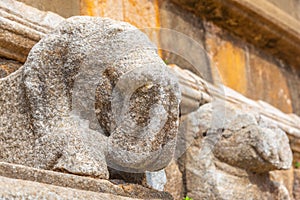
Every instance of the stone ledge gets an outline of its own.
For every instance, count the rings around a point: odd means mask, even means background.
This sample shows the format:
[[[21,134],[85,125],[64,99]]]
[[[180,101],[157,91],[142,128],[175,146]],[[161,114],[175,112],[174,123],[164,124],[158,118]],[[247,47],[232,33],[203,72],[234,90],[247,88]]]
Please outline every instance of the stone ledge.
[[[260,49],[282,60],[293,67],[298,70],[300,69],[300,57],[298,56],[300,52],[300,22],[269,2],[263,0],[259,1],[243,0],[209,0],[205,1],[193,0],[171,0],[190,11],[193,12],[197,15],[206,19],[231,32]]]
[[[6,178],[0,176],[0,187],[1,189],[0,194],[0,198],[9,199],[95,199],[104,200],[108,199],[121,200],[130,200],[134,198],[132,198],[119,196],[111,194],[100,193],[80,190],[56,186],[29,181],[14,179]]]
[[[4,180],[18,185],[17,182],[9,179],[19,179],[25,182],[19,181],[26,185],[31,184],[35,184],[39,187],[43,188],[43,184],[50,184],[44,188],[47,190],[52,187],[56,186],[66,188],[70,188],[75,189],[73,194],[76,195],[76,190],[82,190],[87,191],[86,195],[90,194],[95,195],[94,193],[87,193],[90,192],[104,193],[111,194],[126,197],[146,199],[172,199],[171,195],[165,192],[161,192],[147,188],[134,184],[124,184],[116,185],[107,180],[97,179],[69,174],[33,168],[20,165],[10,164],[11,163],[0,162],[0,187],[2,188],[1,184]],[[11,178],[7,179],[1,177]],[[63,191],[65,189],[58,189]],[[125,198],[120,198],[121,199],[127,199]],[[1,192],[0,195],[1,198]]]
[[[49,12],[44,12],[16,1],[10,0],[1,0],[0,5],[0,56],[10,59],[16,60],[20,62],[25,62],[28,54],[32,47],[44,36],[48,33],[61,22],[65,19],[64,18],[56,14]]]

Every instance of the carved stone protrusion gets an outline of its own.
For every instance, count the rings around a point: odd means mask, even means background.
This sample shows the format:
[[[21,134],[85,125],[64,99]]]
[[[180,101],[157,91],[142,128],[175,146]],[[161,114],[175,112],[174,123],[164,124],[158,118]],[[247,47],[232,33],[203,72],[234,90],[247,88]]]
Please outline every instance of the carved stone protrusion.
[[[156,48],[148,39],[146,35],[127,23],[102,18],[84,17],[73,17],[61,23],[59,27],[33,47],[24,66],[14,74],[0,80],[0,87],[2,102],[0,109],[2,125],[0,131],[0,159],[6,161],[47,169],[66,171],[73,173],[108,178],[108,173],[106,166],[106,160],[110,167],[122,171],[139,172],[163,169],[171,161],[175,148],[178,121],[180,94],[177,80],[156,53]],[[13,103],[17,104],[11,107]]]
[[[206,104],[202,106],[196,111],[182,118],[179,136],[185,135],[185,141],[177,144],[184,143],[191,148],[187,149],[185,161],[188,196],[194,199],[286,199],[290,199],[288,192],[284,185],[271,180],[268,172],[277,169],[287,169],[291,167],[292,161],[292,154],[286,134],[269,121],[261,118],[258,114],[250,112],[245,113],[237,107],[231,104],[219,101]]]

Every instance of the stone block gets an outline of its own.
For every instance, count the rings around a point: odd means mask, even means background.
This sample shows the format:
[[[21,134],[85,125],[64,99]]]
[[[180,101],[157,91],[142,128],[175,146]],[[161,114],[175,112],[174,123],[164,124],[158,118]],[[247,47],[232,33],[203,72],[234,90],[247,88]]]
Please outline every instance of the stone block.
[[[249,64],[247,68],[247,73],[248,71],[247,78],[248,82],[246,96],[256,100],[263,100],[269,103],[284,112],[289,113],[293,112],[291,95],[290,92],[291,92],[288,86],[287,79],[284,74],[282,69],[273,63],[265,59],[261,55],[257,55],[257,52],[251,51],[249,53]]]

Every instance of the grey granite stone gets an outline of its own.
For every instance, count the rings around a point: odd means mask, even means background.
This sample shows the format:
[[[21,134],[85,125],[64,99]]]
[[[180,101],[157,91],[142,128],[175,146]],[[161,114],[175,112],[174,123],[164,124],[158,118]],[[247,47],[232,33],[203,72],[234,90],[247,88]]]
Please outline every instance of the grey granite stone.
[[[251,112],[245,113],[236,106],[229,103],[219,104],[209,103],[202,106],[196,111],[186,116],[182,119],[180,131],[184,131],[179,135],[186,135],[185,139],[182,143],[187,143],[189,147],[185,155],[185,167],[187,195],[194,199],[290,199],[287,188],[281,183],[271,180],[269,171],[279,169],[287,169],[291,167],[292,161],[292,153],[289,145],[289,141],[285,133],[270,122],[268,122],[255,112]]]
[[[104,178],[108,178],[107,162],[110,167],[121,171],[140,172],[158,170],[164,168],[171,161],[175,148],[178,121],[180,94],[177,80],[157,54],[155,46],[148,40],[147,36],[134,27],[126,23],[104,18],[82,17],[72,17],[60,24],[58,28],[49,34],[33,47],[24,66],[14,73],[0,80],[1,104],[0,111],[1,115],[0,142],[0,160],[46,169],[64,171],[75,174]]]
[[[164,187],[167,182],[167,179],[166,174],[164,169],[156,172],[146,172],[146,179],[147,183],[150,187],[159,191],[164,191]]]
[[[38,169],[20,165],[0,162],[0,197],[11,199],[28,199],[25,197],[35,197],[32,199],[50,199],[49,192],[61,198],[59,199],[71,199],[75,198],[84,199],[99,199],[103,198],[112,199],[129,199],[133,198],[144,199],[172,199],[171,195],[165,192],[160,192],[152,189],[146,188],[140,185],[124,183],[122,184],[115,184],[110,181],[106,180],[80,176],[72,174],[69,174],[47,170]]]
[[[0,195],[0,199],[66,199],[64,200],[71,199],[78,199],[76,200],[83,199],[92,199],[105,200],[109,199],[120,200],[133,200],[137,198],[134,198],[119,196],[112,194],[103,193],[99,193],[88,191],[78,190],[67,188],[60,187],[36,182],[20,180],[16,179],[12,179],[4,177],[0,177],[0,188],[1,186]]]

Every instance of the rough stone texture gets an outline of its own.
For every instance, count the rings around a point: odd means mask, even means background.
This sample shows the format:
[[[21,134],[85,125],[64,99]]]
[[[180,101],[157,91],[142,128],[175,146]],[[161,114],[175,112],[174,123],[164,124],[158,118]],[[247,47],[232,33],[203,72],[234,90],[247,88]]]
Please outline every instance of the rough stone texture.
[[[89,174],[93,174],[93,176],[97,176],[97,173],[91,172],[99,169],[90,169],[90,171],[85,172],[87,171],[85,170],[90,168],[90,166],[95,166],[95,163],[90,163],[88,162],[94,159],[97,163],[97,157],[96,159],[94,158],[89,158],[90,155],[85,153],[79,156],[77,155],[79,154],[74,154],[77,156],[74,156],[73,152],[76,151],[73,147],[73,146],[77,146],[82,149],[82,146],[85,146],[79,141],[75,141],[71,139],[66,142],[70,144],[66,145],[68,148],[60,158],[63,158],[58,162],[53,164],[55,164],[57,165],[52,168],[54,169],[62,171],[65,171],[66,168],[68,168],[69,172],[75,173],[83,175]],[[83,115],[83,119],[76,119],[78,118],[72,119],[64,119],[61,123],[61,121],[54,125],[60,124],[63,126],[67,125],[65,124],[70,124],[66,126],[75,127],[80,127],[77,129],[81,130],[81,129],[85,132],[87,132],[87,135],[96,135],[95,138],[99,137],[99,140],[105,140],[106,138],[101,135],[97,135],[99,131],[95,131],[87,130],[89,126],[94,130],[98,130],[99,128],[96,123],[90,121],[86,121],[86,119],[90,119],[88,117],[84,116]],[[278,184],[273,181],[270,181],[268,176],[267,175],[265,176],[266,173],[259,174],[262,176],[254,175],[255,174],[249,172],[250,175],[247,174],[246,178],[248,178],[251,180],[255,179],[254,180],[253,183],[258,182],[257,186],[258,185],[262,183],[261,182],[265,183],[268,185],[269,183],[269,186],[266,186],[264,189],[264,186],[258,189],[253,186],[250,187],[252,187],[252,191],[260,191],[265,189],[266,187],[266,196],[271,197],[269,196],[273,196],[267,192],[273,188],[275,188],[275,194],[278,187],[281,192],[285,193],[285,189],[281,186],[280,185],[284,183],[284,185],[286,185],[285,181],[281,181],[283,180],[276,179],[277,182],[281,182],[277,188]],[[81,162],[88,163],[88,166],[84,166],[84,172],[80,171],[80,169],[76,169],[71,168],[74,167],[71,165],[75,162],[76,163],[78,159],[78,156],[81,161],[83,158],[87,160],[84,160]],[[227,166],[223,163],[225,162],[222,162],[222,163],[218,165],[218,167],[221,166],[222,170],[219,170],[221,171],[224,169],[226,169],[227,171],[223,176],[221,172],[220,173],[220,178],[225,177],[233,171],[238,170],[235,166],[228,174],[228,169],[229,168],[231,167],[229,164],[227,169],[227,167],[222,166],[224,165]],[[18,99],[19,97],[26,96],[26,94],[22,94],[24,93],[21,91],[17,92],[18,91],[16,90],[11,91],[13,92],[7,91],[3,92],[3,94],[11,93],[9,94],[14,94],[16,95],[12,98],[14,99]],[[17,113],[20,118],[22,118],[22,113],[23,115],[26,110],[26,112],[30,112],[27,108],[25,104],[27,104],[20,101],[18,101],[18,105],[22,106],[25,105],[26,109],[21,110],[20,113]],[[279,121],[278,116],[281,120],[285,121],[286,119],[286,117],[282,117],[282,115],[277,112],[271,117],[277,116],[275,118],[275,120]],[[228,154],[225,154],[225,156],[221,154],[217,157],[221,160],[224,161],[229,162],[227,159]],[[288,129],[291,127],[291,131],[296,123],[297,125],[297,122],[295,121],[289,124],[289,120],[287,120],[287,126],[291,125]],[[229,158],[233,162],[230,162],[230,164],[238,162],[236,161],[237,157],[235,156]],[[297,142],[294,141],[296,140],[292,140],[294,150],[297,147],[295,146],[299,146]],[[194,131],[195,134],[192,137],[193,140],[194,136],[198,137],[200,136],[196,134],[200,131],[196,129],[198,128],[193,127],[197,130]],[[14,144],[23,144],[25,143],[23,139],[20,139],[19,141]],[[24,87],[22,81],[23,76],[22,78],[21,76],[21,82],[19,83],[17,83],[21,88]],[[28,136],[30,139],[31,135],[29,134],[30,135],[26,135],[27,134],[26,130],[25,132],[21,134],[26,134],[23,136],[21,137],[25,138]],[[265,166],[263,166],[263,171],[264,171],[267,169],[274,167],[269,165],[267,167]],[[267,106],[264,104],[260,107],[262,111],[268,111],[268,109],[262,109],[262,107],[264,108]],[[25,126],[27,122],[28,124],[29,129],[32,124],[30,121],[29,121],[24,122],[24,124]],[[16,151],[17,154],[19,154],[23,153],[21,148],[21,150]],[[236,172],[239,174],[239,173],[243,175],[244,170]],[[9,87],[14,85],[16,83],[11,83],[7,85],[9,86]],[[226,181],[222,182],[223,180],[219,181],[226,186]],[[233,101],[234,100],[236,103],[236,99],[234,99],[229,98],[229,101]],[[101,90],[97,89],[98,94],[101,94]],[[244,100],[242,97],[241,99],[239,95],[238,98],[238,99],[242,101]],[[237,180],[244,181],[244,177],[243,177]],[[109,73],[105,73],[105,76],[109,76],[111,71]],[[133,190],[138,193],[137,191],[139,191],[138,189],[134,188]],[[246,168],[249,166],[240,166],[238,167]],[[243,186],[245,185],[243,185],[240,187],[242,191],[244,189]],[[298,94],[294,93],[295,99],[296,99],[297,95]],[[109,131],[106,131],[107,136],[108,135],[110,134]],[[97,106],[101,107],[101,101]],[[104,123],[103,127],[107,127],[108,126]],[[94,145],[90,143],[89,143],[85,143],[92,146]],[[89,139],[90,139],[94,141],[95,139],[89,137]],[[97,113],[99,117],[99,114],[100,110],[98,110]],[[99,159],[101,160],[104,158],[100,156]],[[291,83],[291,86],[292,84],[295,88],[295,84]],[[4,87],[3,91],[8,89]],[[105,169],[105,166],[99,166],[100,168],[104,167]],[[230,175],[228,179],[231,180],[230,178],[232,178]],[[115,73],[112,77],[114,78],[115,77]],[[12,109],[8,106],[7,107],[8,109]],[[0,142],[3,138],[0,137]],[[223,148],[222,144],[220,148],[220,149]],[[100,147],[95,147],[96,149],[100,148],[101,149]],[[38,77],[41,79],[43,79],[43,77]],[[100,142],[98,143],[102,145],[103,144]],[[66,61],[67,64],[70,61]],[[66,144],[62,144],[63,147]],[[93,147],[89,149],[94,149],[94,147]],[[25,147],[25,153],[27,149]],[[196,148],[195,150],[195,156],[196,154]],[[271,163],[271,165],[274,165],[274,163]],[[232,49],[230,46],[229,50]],[[241,101],[238,101],[238,105],[239,103]],[[196,123],[199,123],[195,121],[193,121]],[[103,143],[105,146],[105,142],[103,142]],[[46,154],[48,152],[45,152],[45,156]],[[189,24],[186,25],[189,27]],[[19,78],[16,75],[17,79]],[[53,163],[50,163],[51,166]],[[174,18],[175,20],[175,16],[173,16]],[[32,136],[33,138],[36,136]],[[59,147],[58,150],[59,151],[60,151]],[[49,150],[45,150],[43,151],[47,151]],[[189,159],[190,159],[189,155],[188,158]],[[248,182],[246,181],[246,183],[250,183]],[[128,186],[129,188],[132,186]],[[248,101],[246,102],[249,102],[249,98]],[[9,114],[8,112],[7,117]],[[289,187],[288,190],[290,191]],[[262,66],[265,67],[265,65]],[[200,104],[196,105],[199,106],[199,105]],[[251,131],[253,131],[252,128]],[[10,138],[14,139],[11,137],[10,137]],[[85,139],[86,138],[82,139],[85,140]],[[51,151],[52,150],[48,151],[51,152]],[[12,158],[13,160],[15,159],[13,158]],[[296,186],[295,186],[296,188],[298,187]],[[298,189],[294,190],[297,191],[297,190]],[[295,79],[297,78],[296,76]],[[148,85],[147,88],[149,87]],[[16,92],[18,93],[13,93]],[[22,105],[20,104],[23,103]],[[272,123],[267,123],[270,124]],[[234,144],[235,140],[233,143]],[[3,144],[2,142],[1,145]],[[235,148],[238,149],[240,148]],[[36,161],[39,162],[41,161]],[[231,189],[230,187],[229,190]],[[256,197],[259,198],[261,197]]]
[[[184,115],[192,112],[198,109],[200,105],[202,105],[211,101],[212,97],[209,91],[208,92],[207,82],[203,79],[188,70],[184,70],[173,64],[172,65],[168,65],[172,71],[176,75],[178,79],[180,84],[179,85],[181,93],[180,111],[181,115]]]
[[[3,57],[16,60],[20,62],[25,62],[28,54],[32,47],[44,36],[65,19],[56,14],[49,12],[43,12],[19,2],[12,0],[1,0],[0,5],[0,56]]]
[[[287,169],[291,167],[292,159],[292,153],[290,149],[288,139],[284,132],[279,129],[271,123],[263,119],[256,114],[249,111],[248,113],[242,112],[238,107],[222,102],[213,102],[202,106],[196,111],[183,118],[181,125],[190,129],[179,129],[185,131],[187,144],[191,145],[186,154],[185,166],[186,168],[186,179],[187,195],[194,199],[281,199],[290,199],[288,191],[284,185],[277,182],[271,181],[268,171],[278,169]]]
[[[183,183],[182,174],[180,171],[178,166],[174,160],[165,168],[165,169],[167,180],[167,182],[164,187],[164,191],[165,191],[171,194],[175,200],[179,199],[178,200],[183,198],[183,187],[184,187]]]
[[[158,190],[159,191],[164,191],[164,187],[167,181],[167,179],[166,174],[164,169],[162,169],[162,170],[154,172],[147,172],[145,173],[146,177],[147,185],[154,189]]]
[[[8,60],[6,59],[0,58],[0,78],[3,78],[8,75],[12,73],[21,67],[23,65],[20,63],[12,60]]]
[[[296,161],[300,160],[300,138],[298,137],[294,137],[290,135],[289,134],[290,144],[291,145],[293,152],[293,157],[294,159],[292,160]]]
[[[167,62],[172,62],[176,63],[183,68],[188,68],[197,73],[200,71],[205,79],[211,81],[211,68],[216,65],[222,68],[221,73],[224,81],[229,82],[231,87],[240,91],[246,91],[245,95],[251,98],[264,100],[274,105],[285,112],[289,112],[300,113],[300,109],[298,101],[299,92],[298,87],[300,83],[297,71],[288,71],[289,66],[282,66],[282,62],[277,62],[274,56],[268,59],[269,55],[263,54],[257,49],[253,51],[253,47],[237,38],[231,37],[232,35],[223,30],[216,33],[211,31],[216,28],[205,27],[206,21],[183,9],[179,6],[169,1],[163,1],[158,3],[157,1],[137,1],[106,0],[101,1],[95,0],[81,1],[81,8],[88,10],[81,13],[82,14],[110,17],[110,18],[138,22],[136,25],[141,28],[148,27],[159,27],[169,29],[156,34],[154,41],[157,41],[157,37],[161,38],[162,47],[166,45],[182,52],[179,56],[171,53],[166,56],[164,51],[162,55]],[[201,44],[205,38],[209,40],[215,41],[216,48],[221,47],[215,61],[221,61],[222,66],[216,62],[209,63],[205,55],[196,48],[191,49],[192,40]],[[185,37],[178,37],[170,40],[170,30],[182,33],[190,38],[189,42],[183,39]],[[200,70],[195,70],[193,66],[188,64],[187,60],[189,61],[193,60],[194,66],[200,67]],[[278,81],[272,81],[270,74],[273,70]],[[124,6],[129,9],[124,19],[123,12]],[[256,30],[258,39],[263,38]],[[204,44],[205,48],[209,51],[209,45]],[[256,87],[263,88],[258,90],[252,89]],[[152,15],[149,18],[140,16],[141,15],[145,16]],[[145,5],[142,9],[138,9],[141,5]],[[216,42],[222,38],[222,43]],[[179,46],[187,48],[178,49]],[[243,67],[246,61],[246,69]],[[258,69],[266,69],[262,72]],[[182,58],[183,53],[187,55]],[[214,37],[210,34],[218,35]],[[54,6],[58,5],[52,2]],[[221,67],[227,65],[230,67]],[[257,77],[255,80],[251,77]],[[50,3],[44,2],[45,5]],[[148,24],[143,22],[149,21]],[[148,18],[143,20],[140,18]]]
[[[294,169],[294,183],[293,192],[293,196],[295,200],[300,199],[300,169]]]
[[[0,197],[2,199],[94,199],[105,200],[109,199],[120,200],[130,200],[134,198],[131,198],[118,196],[111,194],[107,194],[85,191],[59,187],[30,181],[19,180],[15,179],[11,179],[3,177],[0,177],[0,188],[1,186]]]
[[[293,197],[294,178],[294,169],[292,166],[290,169],[286,170],[278,170],[272,171],[270,172],[270,176],[271,180],[279,183],[284,185],[287,189],[291,198]]]
[[[0,142],[0,159],[4,161],[32,166],[44,169],[50,169],[69,172],[75,174],[93,176],[103,178],[108,178],[108,174],[105,159],[110,167],[123,171],[141,172],[161,169],[166,166],[172,158],[175,146],[178,123],[178,115],[180,94],[177,80],[158,56],[155,48],[145,35],[129,24],[108,19],[87,17],[73,17],[65,21],[54,31],[42,39],[31,51],[24,66],[15,73],[0,80],[1,104],[0,111],[1,115]]]
[[[292,114],[286,114],[276,108],[265,102],[260,100],[256,101],[252,100],[233,90],[223,85],[217,86],[213,85],[192,73],[191,71],[181,69],[175,65],[169,65],[170,68],[175,74],[178,78],[180,83],[180,87],[182,94],[182,100],[180,106],[182,116],[185,115],[198,109],[200,105],[203,105],[204,103],[211,102],[215,99],[218,99],[227,103],[231,103],[241,109],[246,113],[250,111],[258,113],[263,119],[267,119],[271,123],[269,124],[274,124],[284,131],[288,136],[291,148],[292,148],[294,161],[299,160],[300,156],[300,125],[300,120],[299,116]],[[185,151],[185,146],[179,140],[177,144],[183,147],[177,148],[176,157],[177,159]],[[178,138],[182,141],[186,140],[186,136],[183,134],[179,134]],[[192,123],[190,126],[191,127],[195,126]],[[186,125],[182,125],[181,128],[182,128]]]
[[[56,186],[56,192],[62,191],[64,194],[65,188],[74,191],[80,191],[80,193],[90,194],[88,193],[94,194],[98,193],[98,196],[109,196],[109,194],[116,195],[112,197],[118,198],[127,197],[143,199],[173,199],[169,194],[165,192],[161,192],[147,188],[134,184],[115,184],[107,180],[90,178],[91,177],[85,177],[69,174],[44,170],[18,165],[8,163],[0,162],[0,174],[1,184],[4,177],[8,178],[13,183],[19,182],[22,186],[23,183],[29,183],[32,185],[42,186],[46,186],[46,190],[49,185]],[[3,190],[2,184],[1,187],[0,193],[9,191],[14,190],[18,192],[11,192],[17,195],[19,191],[13,188],[18,188],[21,186],[17,184],[13,187]],[[26,190],[29,192],[24,191],[24,196],[35,190],[31,185],[32,190]],[[16,181],[17,178],[21,181]],[[43,190],[43,187],[39,188]],[[87,199],[85,198],[79,198],[82,199]],[[74,193],[72,192],[70,195]]]

